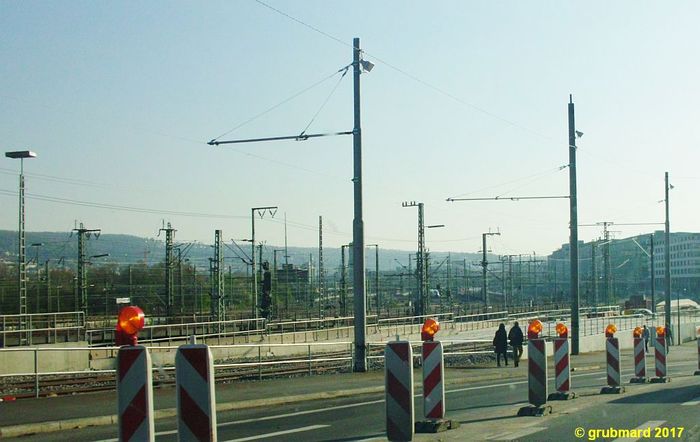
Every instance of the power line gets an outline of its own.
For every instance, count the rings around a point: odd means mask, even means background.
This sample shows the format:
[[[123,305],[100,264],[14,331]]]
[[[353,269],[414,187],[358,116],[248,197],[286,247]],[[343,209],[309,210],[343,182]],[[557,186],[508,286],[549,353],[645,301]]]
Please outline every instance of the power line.
[[[507,119],[485,109],[466,101],[447,91],[424,80],[400,68],[377,56],[365,51],[362,52],[371,57],[378,62],[422,85],[454,101],[507,124],[525,131],[544,139],[551,141],[556,141],[554,138],[547,136],[529,128]],[[254,0],[259,4],[293,21],[345,46],[352,46],[338,38],[280,10],[260,0]]]

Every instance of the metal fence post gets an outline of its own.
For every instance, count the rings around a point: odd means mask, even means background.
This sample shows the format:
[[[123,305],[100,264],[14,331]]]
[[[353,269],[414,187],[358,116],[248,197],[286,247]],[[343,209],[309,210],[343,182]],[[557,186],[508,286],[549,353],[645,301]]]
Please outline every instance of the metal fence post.
[[[38,349],[34,348],[34,362],[35,384],[35,397],[39,399],[39,375],[38,354]]]
[[[308,374],[311,375],[312,373],[312,364],[311,360],[312,356],[311,349],[311,345],[308,345]]]
[[[258,379],[261,380],[262,380],[262,364],[261,347],[262,346],[258,345]]]

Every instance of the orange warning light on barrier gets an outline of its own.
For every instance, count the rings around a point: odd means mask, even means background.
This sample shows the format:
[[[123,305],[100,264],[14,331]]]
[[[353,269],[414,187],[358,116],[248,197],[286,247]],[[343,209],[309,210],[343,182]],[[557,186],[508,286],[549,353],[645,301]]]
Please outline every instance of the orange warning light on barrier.
[[[614,335],[617,331],[617,327],[613,324],[610,324],[606,327],[605,332],[605,336],[608,337],[614,337]]]
[[[537,339],[542,331],[543,327],[542,322],[536,319],[529,323],[527,334],[529,339]]]
[[[558,334],[560,338],[567,338],[568,336],[568,327],[564,324],[559,322],[556,326],[556,331]]]
[[[424,323],[421,329],[421,339],[424,341],[432,341],[435,334],[439,331],[440,327],[439,323],[436,319],[432,318],[428,318]]]
[[[661,326],[657,326],[656,329],[656,333],[658,337],[664,337],[666,332],[665,327]]]
[[[638,338],[642,337],[643,331],[644,330],[640,327],[635,327],[635,328],[633,331],[633,336],[634,338]]]
[[[136,345],[138,332],[145,326],[145,314],[138,306],[127,306],[120,311],[119,314],[116,327],[116,345]]]

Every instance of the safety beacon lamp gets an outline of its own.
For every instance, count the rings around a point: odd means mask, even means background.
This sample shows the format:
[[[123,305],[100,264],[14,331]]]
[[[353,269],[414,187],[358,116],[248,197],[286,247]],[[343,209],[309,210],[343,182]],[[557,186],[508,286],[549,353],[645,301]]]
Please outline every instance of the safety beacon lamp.
[[[543,328],[542,322],[536,319],[529,323],[527,334],[528,335],[528,339],[536,339],[539,337],[539,333],[541,333]]]
[[[617,332],[617,328],[614,324],[610,324],[606,327],[605,332],[605,336],[609,338],[613,338],[615,333]]]
[[[643,331],[644,330],[640,327],[635,327],[635,328],[633,331],[633,336],[634,338],[638,338],[642,337]]]
[[[428,318],[424,323],[421,329],[421,337],[422,341],[433,341],[434,335],[438,332],[440,328],[439,323],[436,319]]]
[[[568,338],[568,327],[564,324],[559,322],[556,326],[556,331],[558,334],[560,338]]]
[[[115,343],[117,346],[128,345],[137,345],[137,336],[139,331],[144,327],[145,319],[145,314],[138,306],[126,306],[119,313],[116,328],[115,339]]]
[[[665,327],[661,326],[657,326],[656,329],[656,333],[658,337],[664,337],[666,333]]]

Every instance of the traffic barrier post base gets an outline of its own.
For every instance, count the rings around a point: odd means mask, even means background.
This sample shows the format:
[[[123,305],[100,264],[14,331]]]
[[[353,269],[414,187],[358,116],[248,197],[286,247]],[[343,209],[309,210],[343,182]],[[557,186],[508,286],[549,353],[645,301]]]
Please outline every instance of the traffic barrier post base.
[[[650,379],[650,383],[667,383],[671,381],[671,378],[669,377],[655,377]]]
[[[625,392],[625,388],[624,387],[616,386],[607,386],[602,388],[600,393],[603,394],[621,394]]]
[[[648,378],[644,377],[635,377],[630,379],[630,383],[643,384],[648,382]]]
[[[441,419],[437,420],[433,420],[419,421],[415,423],[415,433],[436,433],[458,428],[460,425],[458,421],[454,421],[445,419]]]
[[[574,392],[568,391],[570,392],[557,392],[551,393],[548,397],[548,401],[553,401],[551,400],[559,401],[563,401],[570,400],[576,398],[576,396],[575,392]]]
[[[544,405],[539,407],[533,406],[527,406],[520,408],[517,415],[520,416],[527,416],[540,417],[552,413],[552,407],[548,405]]]

